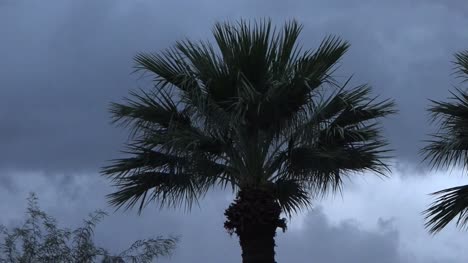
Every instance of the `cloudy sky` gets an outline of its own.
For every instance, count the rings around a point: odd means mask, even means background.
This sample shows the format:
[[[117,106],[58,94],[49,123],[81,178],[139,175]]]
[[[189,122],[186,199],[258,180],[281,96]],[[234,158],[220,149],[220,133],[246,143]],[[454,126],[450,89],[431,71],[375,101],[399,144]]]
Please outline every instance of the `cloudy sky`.
[[[338,75],[345,77],[354,74],[355,83],[370,83],[379,95],[395,99],[401,113],[385,121],[385,131],[397,152],[391,178],[380,179],[371,174],[358,176],[346,184],[342,195],[316,201],[314,209],[293,219],[287,232],[278,234],[277,262],[358,263],[382,262],[387,263],[459,263],[468,261],[466,250],[468,235],[451,226],[435,237],[426,233],[420,213],[432,200],[426,195],[432,191],[466,182],[458,168],[448,171],[428,171],[418,155],[418,150],[431,129],[425,109],[429,99],[445,99],[454,85],[461,87],[452,76],[452,53],[468,47],[468,6],[465,1],[405,0],[384,1],[370,0],[324,0],[318,1],[240,0],[234,1],[190,0],[0,0],[0,224],[13,225],[22,217],[28,192],[35,191],[41,200],[42,207],[67,225],[77,225],[87,213],[99,208],[108,209],[104,195],[112,190],[96,171],[109,160],[116,156],[126,138],[126,131],[109,125],[108,103],[123,98],[131,88],[145,87],[145,83],[132,74],[132,58],[137,52],[162,50],[181,38],[204,39],[209,37],[211,27],[215,21],[270,17],[276,25],[294,17],[305,26],[301,41],[304,47],[314,48],[327,34],[336,34],[351,42],[351,49],[344,59]],[[97,230],[96,239],[102,245],[117,251],[129,245],[133,240],[161,234],[182,235],[182,240],[174,256],[160,262],[240,262],[240,250],[236,239],[228,236],[223,229],[223,212],[232,198],[230,193],[214,192],[189,214],[179,211],[160,211],[151,206],[139,217],[135,211],[119,211],[104,220]]]

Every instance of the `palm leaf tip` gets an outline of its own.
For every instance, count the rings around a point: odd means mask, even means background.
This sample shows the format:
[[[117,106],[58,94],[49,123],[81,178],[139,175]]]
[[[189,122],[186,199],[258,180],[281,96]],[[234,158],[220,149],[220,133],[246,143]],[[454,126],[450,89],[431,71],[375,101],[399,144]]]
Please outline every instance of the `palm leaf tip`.
[[[456,227],[463,228],[467,227],[468,219],[468,184],[463,186],[460,186],[446,189],[433,193],[434,196],[438,196],[428,209],[423,212],[426,220],[425,226],[430,232],[434,234],[440,231],[456,218]]]
[[[427,144],[421,151],[425,160],[429,161],[433,167],[438,167],[461,164],[465,166],[465,162],[468,152],[468,136],[465,135],[468,128],[468,94],[458,89],[456,92],[452,93],[452,97],[449,102],[432,101],[432,105],[429,109],[433,122],[435,122],[440,126],[436,133],[431,134]]]
[[[464,82],[468,80],[468,50],[466,50],[459,52],[455,53],[455,60],[453,63],[455,66],[455,72],[458,76],[459,78],[463,79]]]
[[[309,194],[307,190],[299,181],[291,179],[280,179],[274,183],[275,187],[275,195],[283,211],[286,215],[290,217],[294,214],[299,212],[303,209],[309,208],[311,205],[311,199]]]

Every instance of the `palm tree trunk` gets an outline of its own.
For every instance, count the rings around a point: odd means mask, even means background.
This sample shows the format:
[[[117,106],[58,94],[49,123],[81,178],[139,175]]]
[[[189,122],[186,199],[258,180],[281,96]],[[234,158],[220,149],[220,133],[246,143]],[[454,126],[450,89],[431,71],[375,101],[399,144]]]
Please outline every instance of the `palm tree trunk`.
[[[250,230],[247,226],[244,231],[238,233],[239,238],[239,242],[242,249],[242,263],[275,263],[275,242],[276,226],[272,227],[265,227],[252,225]]]
[[[225,213],[227,220],[225,223],[225,227],[231,234],[236,233],[239,238],[239,242],[242,249],[242,263],[276,263],[275,258],[275,240],[276,230],[279,226],[284,230],[286,226],[285,219],[280,219],[281,209],[274,197],[271,191],[260,189],[241,189],[236,199],[229,207]]]

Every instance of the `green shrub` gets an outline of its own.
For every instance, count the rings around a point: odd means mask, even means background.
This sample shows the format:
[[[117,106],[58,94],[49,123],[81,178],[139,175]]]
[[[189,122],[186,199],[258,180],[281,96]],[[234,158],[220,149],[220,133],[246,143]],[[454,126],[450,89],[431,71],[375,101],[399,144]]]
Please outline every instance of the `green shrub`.
[[[22,226],[14,228],[10,230],[0,224],[0,233],[3,237],[0,240],[0,263],[34,263],[38,262],[49,263],[75,262],[84,263],[98,262],[105,263],[125,263],[129,262],[138,263],[148,263],[159,257],[171,255],[176,246],[178,239],[177,237],[172,237],[164,238],[159,236],[155,238],[140,240],[136,241],[126,250],[117,255],[112,255],[106,249],[96,246],[93,240],[95,225],[100,222],[103,217],[107,215],[104,211],[99,210],[90,214],[88,218],[84,220],[84,225],[74,230],[66,228],[62,229],[57,226],[57,221],[39,208],[38,199],[33,192],[28,198],[28,206],[26,214],[27,217]]]

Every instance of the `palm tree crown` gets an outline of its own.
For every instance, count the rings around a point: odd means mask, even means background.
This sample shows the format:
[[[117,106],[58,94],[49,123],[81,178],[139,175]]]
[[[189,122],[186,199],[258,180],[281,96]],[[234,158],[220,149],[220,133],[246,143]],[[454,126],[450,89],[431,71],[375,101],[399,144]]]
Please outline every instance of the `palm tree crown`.
[[[385,159],[388,152],[378,119],[394,112],[393,101],[376,99],[370,95],[371,88],[365,85],[349,88],[347,81],[341,86],[332,75],[338,62],[349,48],[349,44],[336,37],[325,38],[316,50],[302,50],[297,42],[302,27],[294,21],[288,23],[280,30],[275,30],[269,21],[254,23],[241,21],[237,24],[217,23],[213,30],[215,46],[208,42],[179,41],[171,48],[157,54],[138,54],[135,59],[137,70],[151,73],[154,78],[154,87],[149,91],[137,90],[123,103],[113,103],[111,109],[114,121],[132,127],[132,136],[127,151],[129,157],[116,160],[102,170],[104,174],[110,176],[118,190],[108,196],[112,205],[131,207],[138,205],[140,210],[150,201],[155,201],[161,206],[185,206],[189,208],[215,186],[230,187],[234,192],[246,188],[271,188],[282,211],[288,214],[308,206],[313,195],[339,189],[343,178],[353,172],[372,171],[382,174],[388,169]]]
[[[441,167],[456,166],[460,165],[467,169],[468,161],[468,93],[459,89],[452,93],[451,101],[445,102],[432,101],[433,104],[429,110],[431,113],[434,121],[438,122],[440,128],[436,133],[432,134],[432,138],[423,150],[426,159],[436,168]],[[427,221],[425,226],[433,233],[439,232],[449,223],[453,220],[458,217],[456,222],[457,226],[462,227],[466,226],[468,222],[468,185],[465,185],[442,190],[432,194],[437,196],[437,198],[428,209],[424,211]],[[454,63],[459,77],[468,80],[468,51],[464,51],[456,54]]]

